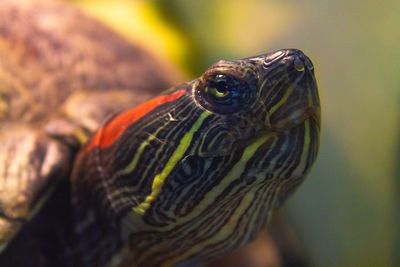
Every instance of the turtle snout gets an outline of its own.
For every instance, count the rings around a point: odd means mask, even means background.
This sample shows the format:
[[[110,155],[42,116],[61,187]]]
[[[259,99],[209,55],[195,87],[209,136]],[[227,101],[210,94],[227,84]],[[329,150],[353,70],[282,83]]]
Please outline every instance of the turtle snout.
[[[311,61],[301,50],[295,49],[283,49],[285,50],[281,50],[284,55],[285,59],[292,62],[292,66],[295,70],[299,72],[303,72],[307,70],[309,71],[313,71],[314,67]]]
[[[301,50],[297,49],[283,49],[267,54],[262,56],[263,64],[263,70],[269,70],[274,67],[279,66],[283,63],[284,68],[294,68],[298,72],[303,72],[307,70],[313,72],[314,67],[311,61]]]

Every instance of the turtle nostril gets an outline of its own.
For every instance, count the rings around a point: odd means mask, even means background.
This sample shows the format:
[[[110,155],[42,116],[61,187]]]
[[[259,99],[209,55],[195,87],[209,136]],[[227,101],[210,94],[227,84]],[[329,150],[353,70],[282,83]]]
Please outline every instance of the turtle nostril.
[[[297,71],[302,72],[305,70],[304,65],[302,61],[299,57],[296,57],[294,60],[294,66]]]

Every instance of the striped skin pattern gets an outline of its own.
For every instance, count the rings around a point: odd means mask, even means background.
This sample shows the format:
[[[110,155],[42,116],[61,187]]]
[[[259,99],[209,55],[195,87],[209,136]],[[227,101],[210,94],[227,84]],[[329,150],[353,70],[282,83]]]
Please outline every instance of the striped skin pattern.
[[[108,241],[107,236],[111,236],[107,246],[111,254],[124,247],[130,251],[129,266],[188,266],[192,263],[209,259],[237,248],[252,240],[269,219],[271,212],[289,196],[304,179],[315,159],[318,151],[320,126],[320,106],[312,62],[300,50],[286,49],[255,57],[234,61],[220,61],[211,67],[199,78],[173,89],[167,94],[149,101],[108,121],[97,133],[79,155],[73,174],[73,190],[77,200],[75,205],[91,207],[96,217],[108,222],[110,235],[105,235],[101,238]],[[89,216],[80,214],[78,220]],[[85,231],[80,227],[80,233],[85,236]]]

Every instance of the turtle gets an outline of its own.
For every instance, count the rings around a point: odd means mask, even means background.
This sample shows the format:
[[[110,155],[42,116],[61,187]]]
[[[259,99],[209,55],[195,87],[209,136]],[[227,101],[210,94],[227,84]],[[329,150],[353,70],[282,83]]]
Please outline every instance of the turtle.
[[[0,121],[0,263],[4,266],[71,266],[77,267],[130,266],[144,267],[196,266],[240,247],[253,240],[270,219],[272,214],[301,184],[317,157],[320,131],[320,104],[313,63],[303,52],[297,49],[285,49],[237,60],[219,60],[197,78],[174,86],[175,78],[168,66],[140,46],[128,42],[105,26],[65,3],[45,1],[26,2],[3,0],[0,9]],[[12,260],[9,251],[16,247],[20,250]]]

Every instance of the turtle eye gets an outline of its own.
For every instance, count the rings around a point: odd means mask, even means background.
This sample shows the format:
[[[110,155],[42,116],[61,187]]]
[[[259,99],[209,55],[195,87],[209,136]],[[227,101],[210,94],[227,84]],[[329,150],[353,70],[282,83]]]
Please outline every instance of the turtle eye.
[[[243,109],[251,100],[252,91],[246,82],[240,80],[232,76],[224,74],[219,74],[210,76],[201,84],[200,84],[196,90],[196,98],[202,106],[208,110],[218,113],[225,114],[234,113]]]

